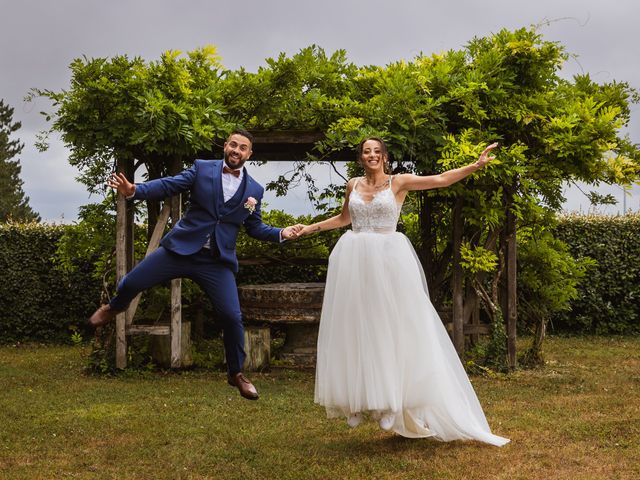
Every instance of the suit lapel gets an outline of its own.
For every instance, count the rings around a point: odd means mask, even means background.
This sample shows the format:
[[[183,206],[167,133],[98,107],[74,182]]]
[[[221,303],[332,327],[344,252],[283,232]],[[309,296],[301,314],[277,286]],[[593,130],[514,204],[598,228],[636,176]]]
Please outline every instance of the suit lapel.
[[[219,215],[219,211],[220,207],[224,204],[224,199],[222,183],[222,172],[224,161],[220,161],[214,166],[213,171],[213,180],[212,184],[214,200],[213,198],[213,206],[214,212],[217,218]]]

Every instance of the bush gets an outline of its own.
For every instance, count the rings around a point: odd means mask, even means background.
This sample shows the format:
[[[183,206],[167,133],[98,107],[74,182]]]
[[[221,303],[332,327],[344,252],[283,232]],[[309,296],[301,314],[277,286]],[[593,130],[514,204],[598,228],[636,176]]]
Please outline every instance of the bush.
[[[557,314],[552,318],[552,327],[554,331],[589,333],[640,333],[640,213],[622,216],[572,215],[561,218],[554,234],[561,240],[568,244],[571,254],[576,258],[590,257],[597,262],[597,266],[589,269],[586,278],[580,285],[578,298],[572,301],[571,311]]]
[[[60,225],[7,223],[0,225],[0,271],[2,275],[0,286],[0,342],[8,342],[29,340],[48,341],[69,339],[72,329],[84,324],[84,320],[93,310],[100,293],[100,282],[92,278],[92,265],[86,263],[77,265],[76,270],[72,272],[59,268],[54,259],[57,243],[68,226]]]
[[[573,297],[574,279],[582,276],[558,266],[567,264],[563,245],[549,238],[537,242],[535,249],[521,247],[519,279],[521,326],[542,313],[552,313],[550,329],[556,332],[589,333],[640,333],[640,214],[614,217],[574,215],[560,218],[553,235],[568,245],[569,252],[576,260],[575,267],[585,268],[591,263],[585,278],[578,287],[577,298],[571,298],[571,310],[553,313],[561,302]],[[107,265],[105,248],[90,248],[82,243],[88,240],[91,225],[59,225],[7,223],[0,225],[0,342],[69,340],[72,329],[84,324],[84,319],[95,309],[101,298],[101,277]],[[240,258],[275,258],[278,263],[266,265],[241,265],[238,284],[325,281],[326,267],[323,263],[342,231],[333,231],[282,244],[256,241],[242,232],[238,239],[238,254]],[[185,281],[184,310],[205,309],[205,319],[212,314],[208,301],[199,289]],[[279,226],[317,221],[306,216],[296,218],[279,211],[264,212],[264,222]],[[158,309],[168,305],[165,289],[160,288],[146,297],[142,307],[156,318]],[[403,215],[404,229],[414,243],[418,238],[417,215]],[[567,280],[567,274],[571,277],[566,299],[558,297],[551,287],[559,285],[559,276]],[[319,260],[320,265],[300,265],[292,259],[301,257]],[[96,231],[108,230],[104,225]]]

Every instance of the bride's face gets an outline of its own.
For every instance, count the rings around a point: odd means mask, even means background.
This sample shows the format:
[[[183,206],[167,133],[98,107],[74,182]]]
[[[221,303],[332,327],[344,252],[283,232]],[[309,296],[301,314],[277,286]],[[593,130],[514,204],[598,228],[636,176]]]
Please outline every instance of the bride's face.
[[[383,169],[385,157],[382,146],[377,140],[367,140],[362,147],[361,161],[366,171],[375,171]]]

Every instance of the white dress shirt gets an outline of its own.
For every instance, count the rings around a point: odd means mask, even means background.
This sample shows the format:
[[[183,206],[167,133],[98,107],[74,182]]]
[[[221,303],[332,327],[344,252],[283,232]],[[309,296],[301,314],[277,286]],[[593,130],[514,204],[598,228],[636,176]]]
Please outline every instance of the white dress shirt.
[[[240,171],[240,175],[236,176],[229,173],[222,172],[222,184],[224,201],[226,202],[235,195],[241,183],[244,176],[244,167],[241,167]]]

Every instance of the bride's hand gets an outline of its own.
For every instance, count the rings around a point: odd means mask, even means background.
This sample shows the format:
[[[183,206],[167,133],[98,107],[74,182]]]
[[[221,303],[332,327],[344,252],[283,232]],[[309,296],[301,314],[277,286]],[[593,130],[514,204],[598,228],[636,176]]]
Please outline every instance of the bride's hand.
[[[498,147],[498,141],[487,146],[483,151],[476,162],[475,161],[476,166],[480,169],[487,165],[491,160],[495,159],[495,156],[489,156],[489,153],[494,149]]]
[[[304,226],[298,233],[298,234],[300,237],[309,235],[313,232],[310,226]]]

